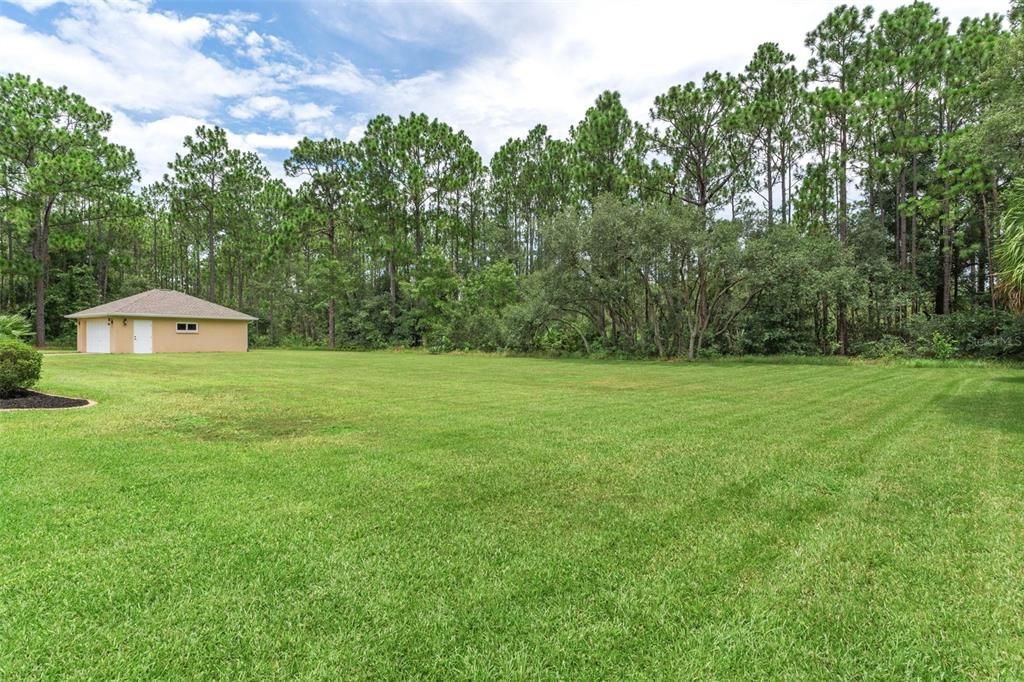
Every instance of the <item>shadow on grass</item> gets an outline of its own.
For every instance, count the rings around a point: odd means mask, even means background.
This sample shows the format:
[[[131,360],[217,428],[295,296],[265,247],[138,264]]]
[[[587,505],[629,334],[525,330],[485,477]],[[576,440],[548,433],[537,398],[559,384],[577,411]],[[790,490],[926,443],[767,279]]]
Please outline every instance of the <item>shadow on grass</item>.
[[[978,427],[1001,430],[1008,433],[1024,435],[1024,389],[1024,376],[993,377],[990,390],[974,394],[950,396],[939,399],[936,404],[947,412],[951,421]],[[1015,386],[1011,389],[1007,384]]]

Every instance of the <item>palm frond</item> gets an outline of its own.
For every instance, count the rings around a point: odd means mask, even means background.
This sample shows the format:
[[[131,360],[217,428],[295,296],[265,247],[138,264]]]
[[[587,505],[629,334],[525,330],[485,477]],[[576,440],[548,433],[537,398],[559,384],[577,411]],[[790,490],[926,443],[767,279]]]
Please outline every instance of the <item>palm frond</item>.
[[[20,315],[12,314],[2,314],[0,317],[0,339],[25,339],[31,336],[32,333],[31,326],[27,320]]]
[[[1019,313],[1024,313],[1024,180],[1017,180],[1004,196],[1005,208],[1002,218],[1003,235],[996,248],[996,256],[999,268],[998,275],[999,279],[998,293],[1011,309]]]

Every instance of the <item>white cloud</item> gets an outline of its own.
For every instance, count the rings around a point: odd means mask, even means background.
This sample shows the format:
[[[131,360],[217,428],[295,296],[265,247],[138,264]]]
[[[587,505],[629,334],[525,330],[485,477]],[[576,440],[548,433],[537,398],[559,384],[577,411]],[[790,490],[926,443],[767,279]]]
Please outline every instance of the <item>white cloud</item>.
[[[306,73],[299,75],[298,85],[317,87],[342,95],[365,94],[381,88],[384,84],[383,80],[371,78],[362,72],[351,61],[339,57],[334,63],[326,66],[321,65]]]
[[[129,147],[135,152],[143,183],[149,183],[161,178],[167,170],[167,164],[174,159],[174,155],[182,150],[182,144],[185,136],[193,133],[198,126],[207,123],[203,120],[195,117],[176,115],[161,118],[150,122],[138,123],[122,112],[114,112],[112,129],[110,135],[112,141]]]
[[[510,22],[508,5],[497,3],[449,3],[449,9],[473,20],[480,32],[495,41],[486,53],[451,71],[426,73],[384,85],[370,95],[378,109],[394,114],[420,110],[466,130],[486,159],[510,136],[522,136],[537,123],[546,123],[555,135],[564,136],[604,89],[618,90],[634,119],[646,122],[654,97],[675,84],[700,79],[707,70],[741,71],[760,42],[775,42],[804,60],[803,38],[838,2],[762,2],[758,0],[722,0],[712,3],[666,3],[649,0],[624,5],[619,2],[590,2],[514,5],[522,15]],[[991,9],[986,2],[954,0],[936,3],[955,26],[964,15],[980,15]],[[411,3],[397,13],[394,34],[405,35],[411,23],[408,12],[429,10]],[[417,40],[452,41],[452,36],[427,29]],[[883,0],[873,3],[879,11],[904,4],[897,0]]]
[[[278,119],[287,117],[292,110],[292,106],[286,99],[276,96],[257,96],[251,97],[240,103],[229,108],[229,112],[234,118],[246,120],[262,115]]]
[[[404,45],[441,47],[447,52],[461,52],[469,46],[467,31],[486,30],[490,41],[501,42],[542,29],[547,20],[546,16],[556,3],[522,3],[456,0],[432,0],[428,2],[409,2],[405,0],[381,0],[359,3],[328,3],[310,0],[304,4],[317,21],[329,27],[347,39],[378,50],[393,50]]]
[[[183,152],[183,141],[186,135],[192,135],[198,126],[210,124],[201,118],[177,115],[161,118],[148,122],[137,122],[122,112],[114,112],[110,137],[112,141],[127,146],[135,151],[143,183],[147,184],[160,179],[167,171],[167,164],[173,160],[176,154]],[[301,135],[282,133],[238,133],[227,129],[228,142],[231,147],[242,151],[255,153],[262,158],[273,175],[283,177],[283,170],[280,164],[268,162],[265,151],[289,151],[301,140]]]
[[[325,106],[310,102],[294,104],[281,97],[275,96],[256,96],[229,108],[229,113],[235,118],[243,121],[272,119],[278,122],[278,127],[284,123],[290,122],[293,128],[292,132],[260,133],[237,134],[232,143],[238,142],[254,149],[275,150],[291,150],[302,136],[317,138],[336,136],[339,134],[339,119],[335,116],[333,107]]]
[[[366,131],[366,126],[359,124],[351,127],[345,135],[344,139],[349,142],[357,142],[361,140]]]
[[[546,123],[555,135],[564,136],[603,89],[619,90],[634,119],[644,121],[655,96],[676,83],[699,79],[706,70],[740,70],[761,41],[774,41],[803,58],[803,38],[838,1],[768,3],[755,0],[722,0],[712,3],[613,2],[507,3],[446,1],[431,3],[387,2],[352,5],[315,4],[305,10],[346,36],[379,51],[445,52],[457,66],[425,68],[387,78],[381,69],[359,68],[347,54],[303,54],[303,40],[287,41],[271,32],[274,25],[247,11],[189,16],[156,10],[144,0],[72,0],[47,32],[0,15],[0,72],[21,71],[83,94],[92,104],[115,113],[113,138],[135,149],[146,181],[160,177],[184,136],[198,126],[233,117],[233,145],[278,157],[303,135],[359,139],[369,118],[380,112],[397,115],[419,110],[466,131],[486,159],[509,137],[522,136],[537,123]],[[980,15],[992,8],[978,0],[941,0],[936,4],[955,26],[963,15]],[[51,0],[15,0],[30,12],[54,4]],[[878,10],[900,5],[900,0],[876,0]]]
[[[271,52],[266,46],[266,42],[261,35],[254,31],[250,31],[245,37],[243,41],[246,47],[243,51],[244,54],[255,60],[261,60]]]
[[[229,140],[233,146],[246,151],[273,150],[292,150],[302,137],[296,134],[278,133],[271,134],[263,133],[248,133],[246,134],[229,136]]]
[[[243,30],[238,24],[227,22],[216,27],[213,34],[222,42],[228,45],[236,45],[243,39]]]
[[[288,89],[267,72],[228,65],[202,52],[204,39],[221,39],[228,45],[254,17],[237,14],[186,17],[151,11],[146,3],[123,1],[74,4],[54,24],[54,33],[42,32],[0,15],[0,72],[24,72],[54,85],[64,85],[85,96],[90,103],[113,114],[111,140],[134,149],[144,183],[157,180],[166,172],[166,165],[181,148],[183,138],[198,126],[216,123],[225,101],[233,101],[229,113],[243,120],[286,119],[308,127],[330,115],[330,108],[313,103],[295,104],[270,92]],[[290,149],[299,138],[296,134],[249,133],[232,134],[232,143],[247,151]],[[285,41],[248,32],[250,44],[263,45],[266,53],[287,49]],[[279,164],[269,164],[276,174],[280,174]]]
[[[292,115],[298,121],[309,121],[327,118],[333,115],[334,107],[323,106],[313,103],[304,103],[292,107]]]
[[[41,9],[44,9],[59,3],[63,0],[5,0],[6,2],[20,7],[26,11],[33,13]]]
[[[257,96],[251,97],[230,107],[227,112],[233,117],[240,120],[249,120],[259,117],[264,117],[274,119],[291,119],[299,123],[307,123],[331,118],[334,113],[334,107],[320,105],[312,102],[298,103],[293,103],[282,97],[274,95],[271,96]]]
[[[202,115],[209,113],[222,98],[254,94],[272,87],[272,83],[255,73],[233,69],[202,53],[198,45],[210,30],[210,23],[202,18],[181,19],[174,16],[149,12],[135,4],[115,7],[105,3],[72,8],[70,15],[57,21],[55,35],[40,33],[8,18],[0,17],[0,63],[5,71],[28,73],[53,84],[64,85],[86,96],[94,105],[104,109],[116,109],[165,114]]]

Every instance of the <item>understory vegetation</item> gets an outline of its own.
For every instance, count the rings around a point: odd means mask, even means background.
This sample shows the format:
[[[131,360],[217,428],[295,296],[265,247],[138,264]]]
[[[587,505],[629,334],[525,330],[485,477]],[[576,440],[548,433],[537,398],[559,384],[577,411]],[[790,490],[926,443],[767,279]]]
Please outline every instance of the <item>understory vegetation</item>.
[[[1024,38],[1021,3],[1014,1],[1006,17],[993,13],[954,25],[922,1],[885,12],[840,5],[805,36],[810,59],[804,65],[772,42],[760,45],[739,74],[713,72],[656,96],[643,120],[633,120],[617,92],[603,92],[562,140],[541,124],[504,144],[486,164],[465,134],[423,113],[372,118],[360,140],[302,139],[283,166],[291,185],[272,175],[259,157],[231,148],[223,128],[198,127],[160,181],[141,187],[132,152],[107,140],[112,119],[76,95],[17,74],[0,78],[0,309],[33,317],[36,344],[73,340],[69,312],[153,287],[178,289],[256,315],[256,345],[376,348],[403,346],[668,358],[775,353],[1015,357],[1024,357],[1024,327],[1019,319],[1024,283]]]

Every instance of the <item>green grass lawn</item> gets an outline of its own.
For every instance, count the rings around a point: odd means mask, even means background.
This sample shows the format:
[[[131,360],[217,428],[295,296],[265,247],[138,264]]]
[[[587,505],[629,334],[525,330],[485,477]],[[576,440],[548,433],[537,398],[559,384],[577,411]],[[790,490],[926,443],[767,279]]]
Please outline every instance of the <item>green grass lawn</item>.
[[[58,412],[0,412],[0,678],[611,678],[1024,678],[1024,371],[1008,368],[940,368],[752,363],[683,364],[552,360],[414,354],[263,351],[244,355],[48,356],[41,390],[99,400],[98,407]]]

